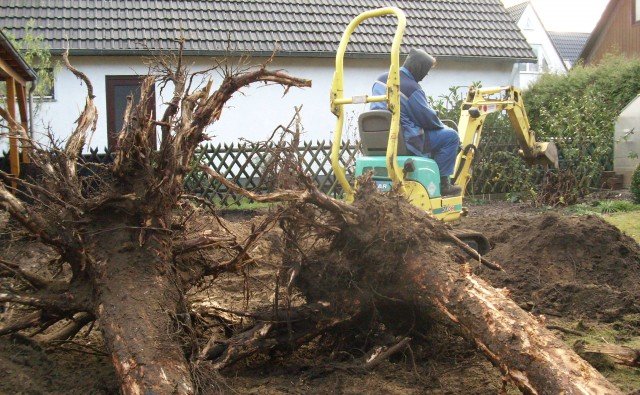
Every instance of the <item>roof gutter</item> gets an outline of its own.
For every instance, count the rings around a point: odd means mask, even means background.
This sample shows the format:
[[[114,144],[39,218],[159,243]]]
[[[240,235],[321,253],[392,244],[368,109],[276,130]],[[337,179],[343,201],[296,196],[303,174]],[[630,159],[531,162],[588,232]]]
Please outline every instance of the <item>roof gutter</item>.
[[[70,55],[79,56],[146,56],[168,54],[176,54],[177,50],[158,50],[140,49],[122,50],[80,49],[69,49]],[[183,50],[183,56],[221,56],[234,57],[250,55],[256,57],[269,57],[273,55],[273,51],[232,51],[210,50]],[[438,58],[445,59],[471,61],[484,60],[509,61],[517,63],[535,63],[538,59],[531,57],[498,57],[476,56],[444,55],[434,55]],[[335,58],[335,52],[291,51],[278,51],[276,56],[280,57]],[[375,53],[375,54],[348,52],[344,57],[355,59],[388,59],[389,54],[383,53]],[[65,51],[61,49],[51,49],[51,54],[60,55]]]

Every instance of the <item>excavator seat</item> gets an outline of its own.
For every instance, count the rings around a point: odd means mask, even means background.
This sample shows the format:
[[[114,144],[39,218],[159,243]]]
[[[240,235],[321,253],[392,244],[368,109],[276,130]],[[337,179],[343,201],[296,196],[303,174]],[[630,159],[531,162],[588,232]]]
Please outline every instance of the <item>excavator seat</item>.
[[[371,110],[361,114],[358,119],[359,133],[365,155],[370,156],[386,156],[392,113],[387,110]],[[402,131],[399,131],[398,141],[397,156],[410,156],[405,144]]]

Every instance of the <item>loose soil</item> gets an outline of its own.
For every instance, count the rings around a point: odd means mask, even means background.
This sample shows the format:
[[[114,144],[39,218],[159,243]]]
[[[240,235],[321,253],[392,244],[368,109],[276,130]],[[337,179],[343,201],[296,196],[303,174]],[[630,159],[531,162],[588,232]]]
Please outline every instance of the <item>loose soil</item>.
[[[487,210],[478,205],[462,225],[483,232],[491,241],[493,248],[486,257],[500,263],[504,268],[505,272],[497,272],[481,269],[480,275],[486,278],[496,287],[507,287],[512,293],[512,297],[523,307],[535,313],[556,316],[593,319],[609,322],[620,319],[625,314],[640,313],[640,245],[597,215],[569,216],[554,212],[518,212],[497,210],[495,206]]]
[[[502,264],[506,272],[498,273],[479,267],[476,272],[496,286],[508,288],[516,302],[533,313],[546,315],[550,323],[586,332],[589,342],[597,338],[597,330],[606,330],[608,340],[630,345],[640,341],[640,247],[636,242],[599,218],[592,216],[565,216],[558,212],[540,212],[523,205],[496,202],[472,207],[469,215],[460,225],[481,231],[488,236],[494,247],[487,257]],[[288,356],[258,356],[236,365],[224,373],[219,389],[227,393],[294,394],[311,393],[476,394],[497,393],[502,385],[500,375],[469,343],[436,324],[432,333],[424,333],[421,339],[415,338],[410,352],[395,356],[370,373],[356,373],[348,369],[348,363],[363,356],[363,350],[355,349],[335,354],[317,341]],[[0,338],[0,393],[115,393],[117,389],[109,359],[103,356],[99,332],[94,330],[90,335],[76,339],[77,344],[64,345],[64,350],[43,350],[20,338]],[[250,269],[248,278],[228,273],[197,291],[198,299],[233,310],[269,305],[275,282],[275,266],[280,260],[277,234],[275,230],[273,235],[258,245],[252,254],[265,262],[263,266]],[[640,371],[607,364],[598,367],[625,391],[640,390]],[[0,255],[5,258],[35,259],[45,253],[28,241],[12,243],[9,250],[3,240]],[[242,234],[248,234],[250,227],[261,220],[260,213],[243,212],[229,215],[227,226]],[[215,222],[204,216],[196,222],[200,228],[210,227]],[[578,338],[559,333],[570,344]],[[508,393],[518,393],[513,388],[507,387]],[[0,312],[0,325],[5,317]]]

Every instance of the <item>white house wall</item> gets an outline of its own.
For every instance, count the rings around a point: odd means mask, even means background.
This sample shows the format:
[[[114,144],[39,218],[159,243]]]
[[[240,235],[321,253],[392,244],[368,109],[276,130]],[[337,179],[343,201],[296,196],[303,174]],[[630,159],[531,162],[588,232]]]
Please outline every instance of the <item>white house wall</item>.
[[[533,47],[537,45],[541,46],[543,55],[548,64],[548,71],[552,73],[566,73],[566,68],[562,59],[559,55],[548,34],[544,26],[538,17],[532,6],[528,5],[522,14],[518,22],[518,26],[529,44]],[[537,80],[543,71],[536,72],[518,71],[517,64],[514,68],[514,74],[519,73],[519,81],[514,77],[514,84],[519,86],[524,89]]]
[[[312,79],[314,87],[305,89],[292,89],[282,98],[283,90],[280,86],[263,86],[246,89],[230,101],[220,120],[209,129],[213,142],[234,142],[241,138],[255,141],[267,138],[278,125],[287,124],[294,112],[294,106],[303,105],[302,116],[305,132],[304,139],[329,139],[334,128],[335,118],[329,111],[329,92],[333,71],[334,60],[330,58],[280,58],[269,67],[273,69],[283,69],[295,76]],[[482,61],[442,60],[422,84],[428,95],[435,96],[446,93],[450,86],[466,86],[480,80],[484,86],[509,84],[513,63],[509,61],[488,60]],[[43,103],[34,125],[36,134],[41,140],[47,128],[59,139],[64,139],[70,132],[84,104],[86,91],[84,86],[66,69],[61,69],[55,77],[55,101]],[[77,57],[70,58],[73,64],[87,75],[94,85],[95,101],[99,114],[98,127],[89,145],[102,149],[107,146],[106,102],[105,98],[106,88],[105,76],[145,74],[147,69],[139,57]],[[368,94],[374,79],[388,68],[388,63],[381,59],[346,59],[345,66],[346,95]],[[365,109],[364,105],[355,105],[347,108],[353,120],[346,132],[347,137],[355,135],[356,115]],[[168,89],[162,93],[156,88],[157,115],[162,114],[165,107],[163,103],[170,99],[172,92]],[[205,69],[211,64],[208,57],[187,58],[192,70]],[[214,86],[221,80],[220,76],[213,74]],[[254,59],[257,63],[262,59]]]

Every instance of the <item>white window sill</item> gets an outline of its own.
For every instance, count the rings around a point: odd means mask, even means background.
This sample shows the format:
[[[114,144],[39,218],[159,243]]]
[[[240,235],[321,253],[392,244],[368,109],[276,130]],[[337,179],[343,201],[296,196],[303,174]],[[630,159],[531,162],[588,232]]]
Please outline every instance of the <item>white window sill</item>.
[[[55,97],[45,97],[33,96],[32,98],[34,102],[55,102],[57,101]]]

